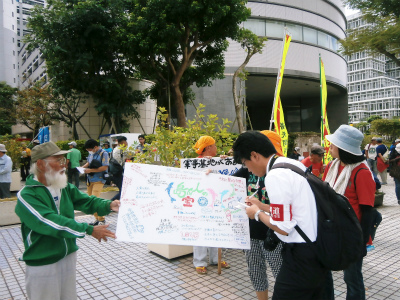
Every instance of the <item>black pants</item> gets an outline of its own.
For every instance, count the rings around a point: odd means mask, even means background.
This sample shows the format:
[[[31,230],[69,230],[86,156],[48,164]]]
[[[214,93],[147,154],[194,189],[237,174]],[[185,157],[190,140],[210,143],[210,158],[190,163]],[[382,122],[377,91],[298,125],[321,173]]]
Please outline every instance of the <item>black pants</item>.
[[[74,169],[68,169],[68,181],[69,183],[73,183],[74,180],[76,182],[74,183],[77,188],[79,188],[79,176],[80,174],[77,168],[72,168]]]
[[[322,300],[321,296],[324,288],[324,282],[328,270],[322,267],[317,258],[315,253],[311,247],[305,243],[291,243],[289,244],[284,244],[282,254],[283,262],[274,287],[273,300],[309,300],[313,299],[318,300]]]
[[[121,193],[122,189],[123,179],[123,174],[121,174],[117,176],[114,175],[113,181],[117,186],[119,190],[119,192],[110,200],[120,200]]]

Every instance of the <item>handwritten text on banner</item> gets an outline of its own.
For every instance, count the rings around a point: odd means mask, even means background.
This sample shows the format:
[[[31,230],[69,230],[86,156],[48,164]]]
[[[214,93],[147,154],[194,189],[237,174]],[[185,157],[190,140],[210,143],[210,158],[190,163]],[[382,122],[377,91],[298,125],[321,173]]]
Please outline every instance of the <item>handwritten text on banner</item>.
[[[213,174],[207,175],[203,172],[191,170],[142,164],[126,163],[116,234],[119,241],[200,246],[222,247],[227,248],[250,249],[248,218],[243,208],[235,208],[238,201],[243,203],[246,196],[246,185],[244,179],[228,176]]]

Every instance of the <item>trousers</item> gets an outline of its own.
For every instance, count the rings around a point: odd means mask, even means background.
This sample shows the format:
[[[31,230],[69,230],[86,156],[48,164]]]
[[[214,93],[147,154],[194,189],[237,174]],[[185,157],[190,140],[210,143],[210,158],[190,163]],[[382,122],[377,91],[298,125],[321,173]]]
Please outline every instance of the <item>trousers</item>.
[[[209,263],[212,264],[217,264],[218,262],[218,248],[212,247],[193,246],[193,262],[195,267],[207,267],[207,255],[209,251]]]
[[[282,256],[283,259],[281,268],[276,280],[272,300],[321,300],[322,293],[324,288],[325,279],[328,272],[320,263],[314,250],[307,243],[288,243],[283,245]]]
[[[73,252],[56,263],[40,266],[26,266],[26,271],[25,278],[27,295],[30,300],[77,300],[76,283],[76,271],[77,253]]]
[[[104,185],[102,182],[90,182],[87,188],[87,192],[89,196],[93,195],[99,198]],[[101,222],[105,221],[105,217],[103,216],[99,216],[96,212],[94,215],[97,221]]]

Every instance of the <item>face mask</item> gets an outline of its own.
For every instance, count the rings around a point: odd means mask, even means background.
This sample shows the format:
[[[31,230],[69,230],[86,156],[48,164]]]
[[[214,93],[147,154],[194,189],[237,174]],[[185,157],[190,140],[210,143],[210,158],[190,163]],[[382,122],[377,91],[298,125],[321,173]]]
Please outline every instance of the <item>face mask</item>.
[[[96,152],[90,151],[87,152],[92,155],[93,154]]]

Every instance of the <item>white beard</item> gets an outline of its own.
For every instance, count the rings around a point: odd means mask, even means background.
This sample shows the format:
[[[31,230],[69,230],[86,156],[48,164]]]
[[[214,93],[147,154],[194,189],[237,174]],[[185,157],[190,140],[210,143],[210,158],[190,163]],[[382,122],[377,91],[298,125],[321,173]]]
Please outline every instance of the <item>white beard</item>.
[[[67,178],[67,176],[65,172],[65,168],[58,172],[54,171],[53,169],[48,166],[46,166],[46,171],[44,175],[45,175],[47,186],[50,186],[55,189],[62,189],[66,187],[68,183]]]

